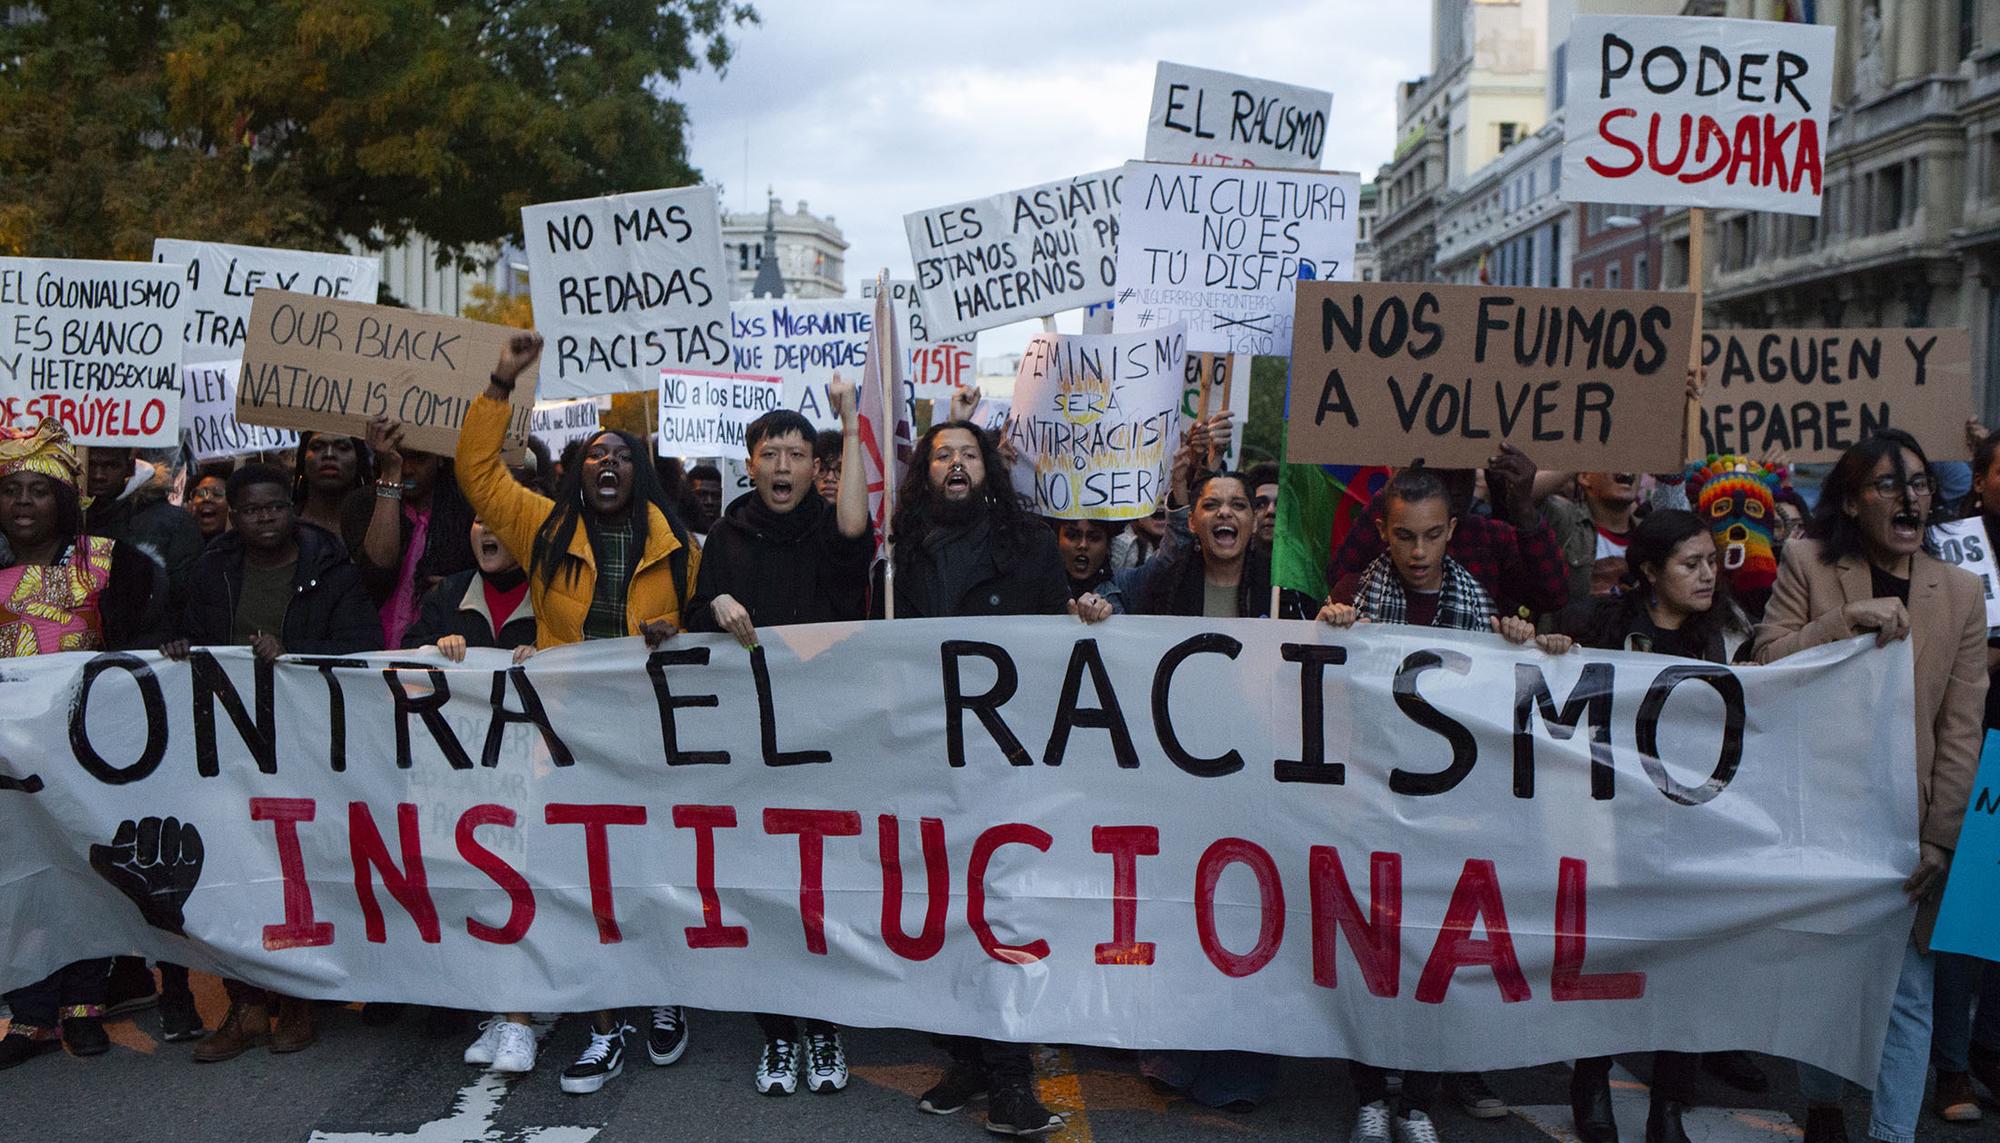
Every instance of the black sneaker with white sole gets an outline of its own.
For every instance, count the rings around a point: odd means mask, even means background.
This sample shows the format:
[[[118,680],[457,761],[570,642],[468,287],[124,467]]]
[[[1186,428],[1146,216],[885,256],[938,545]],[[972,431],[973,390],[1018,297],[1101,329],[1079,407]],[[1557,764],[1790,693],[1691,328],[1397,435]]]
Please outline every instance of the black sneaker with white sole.
[[[589,1043],[574,1063],[563,1072],[560,1079],[561,1090],[568,1094],[587,1094],[596,1092],[609,1080],[622,1074],[625,1035],[635,1030],[622,1024],[614,1031],[602,1033],[592,1030]]]
[[[1064,1128],[1064,1120],[1039,1102],[1026,1084],[1014,1083],[995,1087],[991,1093],[986,1127],[988,1131],[997,1134],[1017,1136],[1035,1136],[1053,1133]]]
[[[918,1103],[919,1109],[927,1113],[942,1115],[953,1114],[960,1110],[973,1098],[987,1094],[990,1086],[989,1074],[982,1065],[954,1061],[939,1082],[923,1094]]]
[[[657,1066],[671,1065],[680,1059],[687,1048],[689,1035],[684,1010],[681,1006],[658,1006],[653,1008],[647,1040],[647,1052],[652,1063]]]

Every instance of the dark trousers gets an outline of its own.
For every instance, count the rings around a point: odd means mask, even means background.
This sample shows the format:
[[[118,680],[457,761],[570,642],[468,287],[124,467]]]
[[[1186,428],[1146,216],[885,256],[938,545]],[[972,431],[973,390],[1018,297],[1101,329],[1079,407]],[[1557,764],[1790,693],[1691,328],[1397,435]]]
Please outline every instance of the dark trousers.
[[[798,1025],[803,1023],[808,1033],[825,1035],[838,1034],[838,1025],[822,1020],[797,1018],[775,1014],[759,1013],[755,1018],[767,1042],[779,1040],[796,1043],[800,1038]]]
[[[1650,1088],[1654,1102],[1670,1101],[1685,1104],[1693,1104],[1698,1077],[1699,1055],[1694,1053],[1659,1051],[1654,1053],[1654,1066]],[[1613,1061],[1611,1057],[1580,1058],[1576,1063],[1573,1083],[1579,1085],[1607,1083]]]
[[[62,1010],[79,1006],[93,1007],[101,1011],[106,999],[106,985],[111,958],[92,958],[71,963],[35,984],[7,992],[4,998],[12,1012],[13,1026],[24,1034],[51,1033],[58,1029]]]
[[[1027,1084],[1032,1079],[1033,1067],[1030,1045],[1025,1044],[994,1041],[962,1036],[937,1036],[934,1040],[949,1053],[955,1063],[985,1069],[993,1086],[1000,1087],[1016,1083]]]
[[[228,998],[232,1004],[246,1004],[272,1006],[280,999],[277,995],[265,989],[259,988],[231,978],[224,978],[223,982]]]
[[[1401,1110],[1420,1111],[1428,1115],[1440,1091],[1442,1074],[1433,1072],[1404,1071],[1400,1102]],[[1350,1077],[1355,1090],[1357,1103],[1364,1106],[1371,1103],[1389,1101],[1387,1083],[1389,1070],[1356,1061],[1350,1061]]]

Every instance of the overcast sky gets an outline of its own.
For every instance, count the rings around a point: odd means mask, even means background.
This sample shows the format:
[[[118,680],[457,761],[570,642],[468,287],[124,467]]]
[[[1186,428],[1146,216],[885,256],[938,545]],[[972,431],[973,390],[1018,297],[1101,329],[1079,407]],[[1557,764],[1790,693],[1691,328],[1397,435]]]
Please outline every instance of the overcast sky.
[[[896,277],[912,276],[903,214],[1117,165],[1140,157],[1156,62],[1163,59],[1331,90],[1335,98],[1322,165],[1371,177],[1394,147],[1394,87],[1427,67],[1429,8],[1427,0],[1276,0],[1191,3],[1114,0],[960,0],[926,3],[885,0],[754,0],[764,22],[736,33],[736,56],[724,78],[706,72],[683,83],[675,94],[690,108],[693,160],[709,183],[723,186],[725,210],[761,209],[769,185],[791,210],[803,198],[816,215],[833,215],[850,245],[845,268],[849,295],[884,266]],[[1019,326],[981,334],[980,355],[1017,351],[1029,334]]]

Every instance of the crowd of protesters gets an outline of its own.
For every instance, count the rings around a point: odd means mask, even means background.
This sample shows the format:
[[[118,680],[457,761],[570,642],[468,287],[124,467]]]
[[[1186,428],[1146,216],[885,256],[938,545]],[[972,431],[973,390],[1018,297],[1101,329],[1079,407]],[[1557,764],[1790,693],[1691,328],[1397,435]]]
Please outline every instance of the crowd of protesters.
[[[75,450],[53,420],[0,438],[0,658],[67,651],[246,646],[259,658],[429,647],[457,662],[472,648],[508,649],[521,662],[539,647],[638,636],[654,647],[686,631],[723,633],[754,648],[759,627],[896,617],[1063,614],[1096,625],[1122,614],[1429,626],[1490,633],[1551,655],[1582,647],[1755,665],[1858,634],[1913,643],[1921,857],[1904,888],[1919,905],[1901,965],[1867,1133],[1883,1143],[1912,1143],[1924,1102],[1954,1123],[1980,1118],[1979,1085],[2000,1098],[2000,969],[1928,946],[1985,730],[2000,725],[2000,694],[1986,687],[2000,654],[1976,577],[1934,558],[1926,527],[1967,515],[2000,529],[2000,436],[1969,425],[1970,490],[1955,502],[1943,492],[1946,473],[1907,434],[1884,430],[1846,451],[1808,502],[1781,457],[1722,457],[1670,474],[1540,472],[1528,454],[1504,445],[1483,471],[1397,470],[1329,551],[1323,593],[1273,588],[1278,470],[1218,471],[1208,461],[1232,427],[1227,413],[1193,422],[1173,456],[1169,495],[1152,515],[1126,524],[1035,518],[1013,492],[1005,443],[970,422],[973,390],[919,437],[891,519],[893,567],[877,565],[853,388],[836,380],[829,395],[842,427],[822,432],[795,411],[766,413],[746,430],[748,492],[726,502],[718,469],[654,457],[645,438],[601,429],[554,458],[539,442],[511,465],[501,450],[515,379],[539,356],[540,337],[522,333],[504,349],[449,458],[406,447],[400,425],[377,419],[362,437],[304,433],[289,468],[260,462],[195,469],[173,496],[164,469],[121,449]],[[292,1053],[316,1042],[314,1003],[231,980],[221,1026],[205,1030],[184,967],[123,958],[82,960],[4,997],[12,1020],[0,1047],[0,1069],[62,1047],[81,1057],[107,1051],[106,1015],[157,1002],[164,1040],[194,1040],[193,1059],[218,1064],[256,1048]],[[1392,1071],[1355,1062],[1353,1143],[1436,1143],[1442,1106],[1489,1118],[1508,1110],[1485,1076]],[[1036,1136],[1063,1126],[1038,1097],[1029,1045],[942,1036],[946,1067],[916,1106],[945,1115],[983,1098],[991,1131]],[[767,1095],[839,1091],[849,1080],[840,1027],[802,1014],[762,1013],[754,1086]],[[1646,1143],[1687,1143],[1682,1121],[1705,1072],[1741,1090],[1763,1091],[1770,1077],[1746,1052],[1654,1053]],[[1153,1082],[1211,1106],[1250,1109],[1270,1090],[1275,1062],[1250,1053],[1178,1051],[1146,1056],[1140,1068]],[[636,1029],[628,1012],[592,1012],[588,1045],[559,1075],[563,1092],[591,1093],[621,1074]],[[514,1011],[481,1022],[465,1063],[513,1074],[536,1067],[536,1022]],[[1583,1143],[1615,1143],[1608,1059],[1581,1059],[1571,1075],[1572,1110]],[[1845,1140],[1839,1077],[1801,1066],[1806,1143]],[[687,1012],[664,996],[642,1019],[647,1059],[669,1066],[688,1046]],[[371,1005],[377,1022],[395,1018],[396,1006]]]

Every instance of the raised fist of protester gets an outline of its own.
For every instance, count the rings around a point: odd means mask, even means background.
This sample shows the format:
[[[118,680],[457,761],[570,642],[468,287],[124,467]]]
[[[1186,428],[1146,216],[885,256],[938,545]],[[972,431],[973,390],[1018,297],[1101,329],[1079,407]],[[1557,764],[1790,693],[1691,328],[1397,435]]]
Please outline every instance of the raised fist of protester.
[[[1485,475],[1489,496],[1495,511],[1504,513],[1506,520],[1518,527],[1532,527],[1538,517],[1534,494],[1534,484],[1539,469],[1528,455],[1513,444],[1503,442],[1498,453],[1488,459]]]
[[[1920,842],[1920,862],[1902,886],[1912,901],[1919,900],[1943,889],[1951,863],[1953,852],[1931,842]]]
[[[504,384],[511,385],[526,368],[535,362],[543,349],[543,336],[530,330],[512,334],[502,351],[492,373]]]
[[[1842,611],[1849,626],[1857,630],[1874,630],[1877,634],[1877,645],[1882,646],[1907,637],[1910,632],[1910,620],[1906,609],[1900,600],[1892,598],[1877,598],[1847,603]]]
[[[285,654],[284,646],[277,636],[262,632],[257,632],[251,637],[249,645],[258,661],[268,663],[274,662]]]
[[[440,637],[435,646],[443,657],[454,663],[463,663],[466,657],[468,642],[463,635],[452,634]]]
[[[962,387],[954,391],[950,399],[949,412],[949,419],[953,421],[969,421],[976,409],[981,396],[980,388],[975,385]]]
[[[368,422],[366,433],[367,444],[374,456],[376,470],[380,481],[392,483],[400,482],[403,462],[400,450],[403,446],[404,432],[402,424],[379,414]]]
[[[1698,401],[1705,389],[1708,377],[1708,372],[1705,366],[1690,365],[1687,370],[1686,377],[1686,393],[1689,401]]]
[[[1328,602],[1320,610],[1317,617],[1319,621],[1337,628],[1348,628],[1359,622],[1368,622],[1359,616],[1358,609],[1351,605]]]
[[[1110,603],[1094,592],[1088,592],[1069,602],[1067,606],[1068,612],[1086,624],[1095,624],[1108,619],[1113,613]]]
[[[711,613],[718,627],[735,638],[746,649],[754,648],[758,642],[754,625],[747,610],[730,595],[724,594],[716,597],[711,604]]]
[[[831,411],[841,420],[844,431],[851,430],[855,427],[858,408],[855,385],[844,380],[836,372],[828,384],[828,398]]]
[[[640,633],[649,648],[656,648],[679,633],[679,629],[675,624],[665,618],[641,622]]]
[[[179,935],[184,935],[184,905],[201,876],[204,859],[203,843],[196,827],[173,818],[148,817],[120,822],[109,845],[91,845],[88,862],[97,873],[133,902],[149,925]]]

